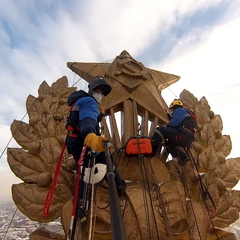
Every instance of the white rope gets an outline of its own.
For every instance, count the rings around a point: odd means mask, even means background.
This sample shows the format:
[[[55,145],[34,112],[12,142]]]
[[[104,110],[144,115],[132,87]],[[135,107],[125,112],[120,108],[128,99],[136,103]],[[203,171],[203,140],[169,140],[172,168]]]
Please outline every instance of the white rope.
[[[91,170],[91,179],[90,184],[92,184],[91,192],[91,196],[90,211],[91,212],[90,217],[90,221],[89,234],[89,238],[87,239],[91,240],[92,239],[93,231],[92,233],[93,229],[92,231],[93,227],[93,210],[94,200],[93,202],[94,198],[94,182],[93,184],[94,172],[93,174]],[[93,162],[93,168],[91,169],[94,169],[95,163],[95,156]]]

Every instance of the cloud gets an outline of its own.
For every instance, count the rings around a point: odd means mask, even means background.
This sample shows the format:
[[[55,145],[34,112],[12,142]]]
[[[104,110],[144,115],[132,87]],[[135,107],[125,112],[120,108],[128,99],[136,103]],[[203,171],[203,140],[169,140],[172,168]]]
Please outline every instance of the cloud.
[[[14,183],[15,184],[22,182],[21,180],[16,177],[15,176],[11,171],[9,168],[3,167],[1,166],[1,162],[0,165],[0,175],[1,187],[0,202],[7,201],[9,201],[10,200],[12,195],[11,191],[11,187]]]
[[[1,155],[0,162],[0,177],[1,187],[0,202],[5,201],[9,201],[11,198],[11,185],[15,183],[19,183],[22,182],[21,180],[16,177],[10,169],[7,163],[7,147],[19,147],[19,146],[15,141],[13,138],[11,141],[11,133],[8,125],[6,125],[0,124],[1,133],[0,138],[0,157]]]
[[[9,125],[1,124],[0,125],[1,134],[0,137],[0,179],[1,185],[0,198],[0,202],[6,201],[10,201],[12,197],[11,192],[11,188],[12,184],[19,183],[23,182],[22,181],[14,175],[9,166],[7,162],[7,148],[9,147],[13,148],[15,147],[19,147],[19,146],[13,138],[12,140],[12,136],[11,134]]]
[[[181,80],[163,92],[167,104],[184,89],[187,89],[199,98],[205,95],[214,112],[218,113],[222,116],[224,125],[224,133],[231,135],[234,144],[233,150],[234,154],[239,155],[236,143],[240,141],[236,130],[232,128],[232,119],[229,117],[238,105],[237,100],[238,80],[238,63],[240,35],[237,31],[240,27],[240,2],[236,0],[231,1],[225,0],[179,1],[175,0],[163,1],[147,0],[139,1],[115,0],[111,1],[103,0],[96,1],[92,0],[84,1],[72,0],[68,1],[60,0],[32,1],[28,3],[11,0],[2,0],[0,4],[0,95],[1,107],[0,111],[1,149],[5,147],[11,137],[10,126],[14,118],[20,120],[26,113],[25,103],[28,95],[38,96],[38,88],[44,79],[50,85],[65,74],[69,78],[69,84],[76,80],[76,75],[65,65],[68,61],[91,62],[103,62],[113,59],[124,50],[128,51],[135,59],[142,62],[145,66],[182,76]],[[6,153],[1,159],[1,167],[6,168]],[[23,121],[28,121],[27,116]],[[17,144],[12,140],[13,145]],[[77,86],[81,87],[81,82]]]
[[[240,17],[227,23],[222,23],[213,28],[211,32],[202,32],[201,35],[202,40],[196,44],[192,44],[190,40],[195,35],[190,33],[190,35],[185,37],[172,51],[162,64],[162,68],[167,71],[171,69],[173,72],[177,73],[182,77],[180,85],[188,86],[192,92],[196,92],[201,93],[205,92],[208,96],[213,95],[228,86],[238,82],[237,75],[237,61],[240,51],[238,47],[238,43],[240,39],[240,34],[237,34],[235,30],[240,26]]]

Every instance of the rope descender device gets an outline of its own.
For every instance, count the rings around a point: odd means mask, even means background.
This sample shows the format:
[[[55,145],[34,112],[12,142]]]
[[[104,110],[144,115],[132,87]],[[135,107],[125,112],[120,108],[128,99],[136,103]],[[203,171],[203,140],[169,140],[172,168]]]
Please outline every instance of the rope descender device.
[[[139,136],[135,136],[137,137],[133,137],[129,138],[126,144],[125,149],[125,155],[128,157],[137,157],[140,155],[146,156],[151,156],[152,152],[152,148],[151,141],[150,137],[144,137],[146,136],[141,137]]]

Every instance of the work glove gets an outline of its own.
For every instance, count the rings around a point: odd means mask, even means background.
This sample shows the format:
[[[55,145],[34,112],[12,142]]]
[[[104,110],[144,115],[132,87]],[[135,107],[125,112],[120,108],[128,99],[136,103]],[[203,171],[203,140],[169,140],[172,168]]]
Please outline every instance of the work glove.
[[[84,143],[89,147],[96,152],[101,152],[105,151],[105,148],[103,144],[103,141],[107,141],[109,140],[105,137],[97,136],[96,134],[92,133],[88,134],[85,138]]]

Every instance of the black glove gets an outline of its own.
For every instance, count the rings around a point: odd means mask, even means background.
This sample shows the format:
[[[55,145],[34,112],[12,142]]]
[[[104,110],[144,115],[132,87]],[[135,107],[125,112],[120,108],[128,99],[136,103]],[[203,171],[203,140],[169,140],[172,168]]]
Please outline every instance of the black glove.
[[[97,118],[97,121],[100,122],[102,121],[102,118],[106,115],[102,113],[100,113]]]

